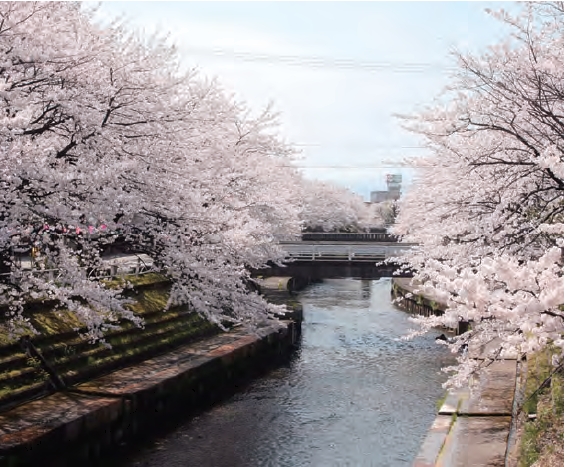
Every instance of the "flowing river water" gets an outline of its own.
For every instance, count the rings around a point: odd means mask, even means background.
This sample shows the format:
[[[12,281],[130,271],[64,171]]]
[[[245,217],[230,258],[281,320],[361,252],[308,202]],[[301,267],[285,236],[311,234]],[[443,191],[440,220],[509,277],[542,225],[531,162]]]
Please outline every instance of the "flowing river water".
[[[310,287],[299,295],[305,311],[301,345],[287,366],[276,369],[251,383],[243,392],[178,426],[174,431],[154,439],[120,464],[129,467],[330,467],[335,466],[382,467],[410,466],[435,416],[437,400],[445,394],[440,385],[447,379],[440,369],[455,360],[444,346],[435,343],[433,333],[410,341],[399,340],[411,327],[407,314],[390,304],[390,279],[371,281],[347,279],[325,281]]]

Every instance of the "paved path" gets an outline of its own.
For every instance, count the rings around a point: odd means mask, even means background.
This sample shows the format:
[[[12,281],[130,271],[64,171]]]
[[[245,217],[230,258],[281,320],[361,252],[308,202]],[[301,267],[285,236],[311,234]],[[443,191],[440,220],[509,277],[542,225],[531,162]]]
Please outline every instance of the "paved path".
[[[492,364],[472,381],[473,389],[463,388],[448,394],[422,445],[413,467],[504,467],[510,433],[518,372],[518,362],[516,353],[502,354],[502,360]],[[469,345],[468,353],[470,358],[483,360],[499,347],[500,341],[496,338],[487,344],[480,346]],[[422,296],[433,301],[434,297],[417,292],[418,285],[411,285],[412,279],[395,278],[394,281],[405,290]]]
[[[513,409],[518,370],[517,356],[505,355],[506,359],[493,363],[474,379],[474,389],[465,388],[449,393],[423,443],[413,467],[504,467],[513,416]],[[474,352],[476,357],[481,359],[490,352],[498,343],[494,340],[490,345],[477,349],[471,349],[472,357]]]

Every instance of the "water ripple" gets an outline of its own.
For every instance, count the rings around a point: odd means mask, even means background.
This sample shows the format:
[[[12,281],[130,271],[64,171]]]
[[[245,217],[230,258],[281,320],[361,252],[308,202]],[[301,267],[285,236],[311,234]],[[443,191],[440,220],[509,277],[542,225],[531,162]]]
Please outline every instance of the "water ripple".
[[[410,341],[399,340],[410,328],[406,314],[390,305],[390,281],[329,280],[311,287],[301,295],[305,317],[300,350],[288,367],[280,368],[251,384],[247,390],[181,427],[175,432],[160,440],[158,449],[149,448],[139,453],[129,461],[128,466],[271,467],[333,466],[380,467],[410,466],[423,438],[435,415],[435,402],[443,393],[440,385],[446,377],[439,369],[453,362],[453,358],[444,347],[435,344],[433,334]]]

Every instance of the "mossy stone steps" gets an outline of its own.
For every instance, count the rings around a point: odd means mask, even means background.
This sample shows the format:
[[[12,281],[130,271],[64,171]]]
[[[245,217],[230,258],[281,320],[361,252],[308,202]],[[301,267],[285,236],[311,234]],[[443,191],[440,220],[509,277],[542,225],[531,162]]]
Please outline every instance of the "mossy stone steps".
[[[91,344],[75,340],[77,350],[65,343],[55,343],[53,354],[45,344],[36,346],[44,357],[69,386],[137,362],[189,342],[218,333],[220,329],[194,314],[183,313],[168,317],[162,313],[163,319],[152,322],[143,328],[135,327],[122,332],[116,331],[107,338],[112,347]],[[11,406],[15,403],[48,393],[53,389],[46,374],[34,361],[23,354],[13,359],[12,364],[17,367],[0,375],[0,407]]]
[[[111,347],[90,343],[77,335],[86,331],[73,313],[63,309],[57,309],[55,303],[50,301],[34,301],[25,308],[29,313],[31,324],[39,331],[39,335],[30,336],[30,341],[49,365],[63,380],[67,385],[72,385],[138,362],[175,348],[182,344],[204,338],[219,333],[219,328],[185,307],[173,307],[164,313],[168,301],[170,285],[162,276],[156,275],[130,278],[134,288],[126,291],[125,295],[134,301],[128,307],[136,314],[144,319],[144,328],[139,328],[129,321],[118,323],[119,327],[106,335],[106,341]],[[38,359],[29,357],[20,344],[3,340],[4,345],[0,345],[0,411],[24,401],[53,392],[54,385]]]
[[[20,368],[13,370],[0,373],[0,388],[4,386],[9,383],[16,385],[27,382],[36,377],[41,370],[34,366],[28,366],[26,367]]]
[[[187,329],[183,331],[170,332],[163,335],[158,339],[147,340],[145,343],[130,347],[126,349],[122,353],[106,355],[102,358],[93,361],[88,365],[73,369],[72,368],[60,374],[68,384],[76,384],[87,380],[90,378],[108,373],[122,367],[133,364],[167,351],[172,350],[179,346],[217,333],[217,329],[211,328],[198,332],[193,329]]]
[[[186,330],[191,331],[198,331],[202,327],[206,330],[211,326],[198,326],[194,319],[190,320],[185,317],[177,317],[179,318],[157,323],[149,329],[136,329],[137,332],[114,336],[108,339],[111,348],[101,345],[94,346],[76,353],[71,353],[57,357],[48,352],[43,354],[53,365],[58,372],[64,373],[70,368],[79,368],[87,366],[98,360],[106,358],[108,356],[115,356],[126,355],[129,350],[134,351],[138,348],[153,343],[157,344],[163,339],[167,337],[182,333]]]
[[[0,364],[0,407],[10,403],[26,400],[40,393],[47,393],[49,385],[47,376],[40,366],[38,362],[26,355],[19,346],[16,346],[13,354],[2,357]]]
[[[74,354],[87,352],[95,347],[95,345],[83,339],[75,332],[70,335],[64,335],[58,340],[51,339],[47,340],[37,340],[34,344],[42,353],[47,359],[55,359]],[[188,312],[174,311],[165,313],[161,312],[150,313],[152,314],[144,318],[145,323],[143,328],[139,328],[130,322],[123,322],[118,329],[110,331],[106,336],[106,341],[112,345],[115,341],[117,337],[150,332],[165,323],[172,321],[176,321],[188,315]],[[86,329],[80,329],[83,333]]]
[[[0,406],[3,410],[7,410],[15,405],[42,396],[46,395],[52,392],[52,386],[46,379],[28,382],[30,383],[9,384],[0,388]]]
[[[3,373],[12,371],[22,367],[26,365],[28,356],[18,347],[9,354],[5,356],[0,357],[0,378]]]
[[[50,336],[46,338],[32,338],[32,342],[48,361],[77,354],[88,353],[100,348],[100,346],[95,347],[90,343],[77,336],[77,332],[65,333],[58,336]],[[37,362],[33,362],[23,351],[18,344],[0,348],[0,352],[8,355],[0,357],[0,389],[7,380],[19,380],[21,376],[29,375],[32,379],[37,371]],[[181,321],[187,316],[188,312],[176,311],[151,313],[146,319],[145,329],[140,329],[130,323],[125,323],[123,327],[110,333],[107,339],[112,345],[115,341],[114,337],[120,337],[130,335],[139,335],[141,331],[147,334],[160,327],[165,323],[173,323]]]

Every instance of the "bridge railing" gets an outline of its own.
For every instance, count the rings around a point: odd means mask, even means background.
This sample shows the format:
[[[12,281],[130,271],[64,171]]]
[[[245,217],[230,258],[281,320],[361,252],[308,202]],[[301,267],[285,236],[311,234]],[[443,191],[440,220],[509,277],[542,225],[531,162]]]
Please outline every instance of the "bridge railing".
[[[124,275],[141,275],[157,271],[154,267],[153,261],[147,254],[137,254],[111,257],[103,260],[101,266],[97,268],[81,268],[86,272],[89,279],[106,279]],[[20,259],[20,273],[27,274],[37,277],[47,277],[48,281],[53,281],[62,276],[61,270],[53,268],[42,267],[40,261],[36,261],[30,257],[25,257]],[[11,273],[1,273],[0,277],[6,277],[11,275]]]
[[[397,236],[384,232],[350,233],[334,233],[336,232],[326,233],[306,232],[302,234],[302,241],[335,241],[342,242],[340,241],[359,242],[397,242],[400,240]]]
[[[299,242],[303,239],[302,238],[300,234],[298,235],[275,235],[275,240],[279,243],[292,243]]]
[[[289,258],[301,261],[333,260],[364,261],[380,261],[392,256],[395,256],[412,246],[406,245],[399,244],[394,246],[382,245],[345,245],[335,244],[331,245],[319,244],[314,244],[310,245],[302,243],[296,243],[294,244],[287,244],[283,246]]]

